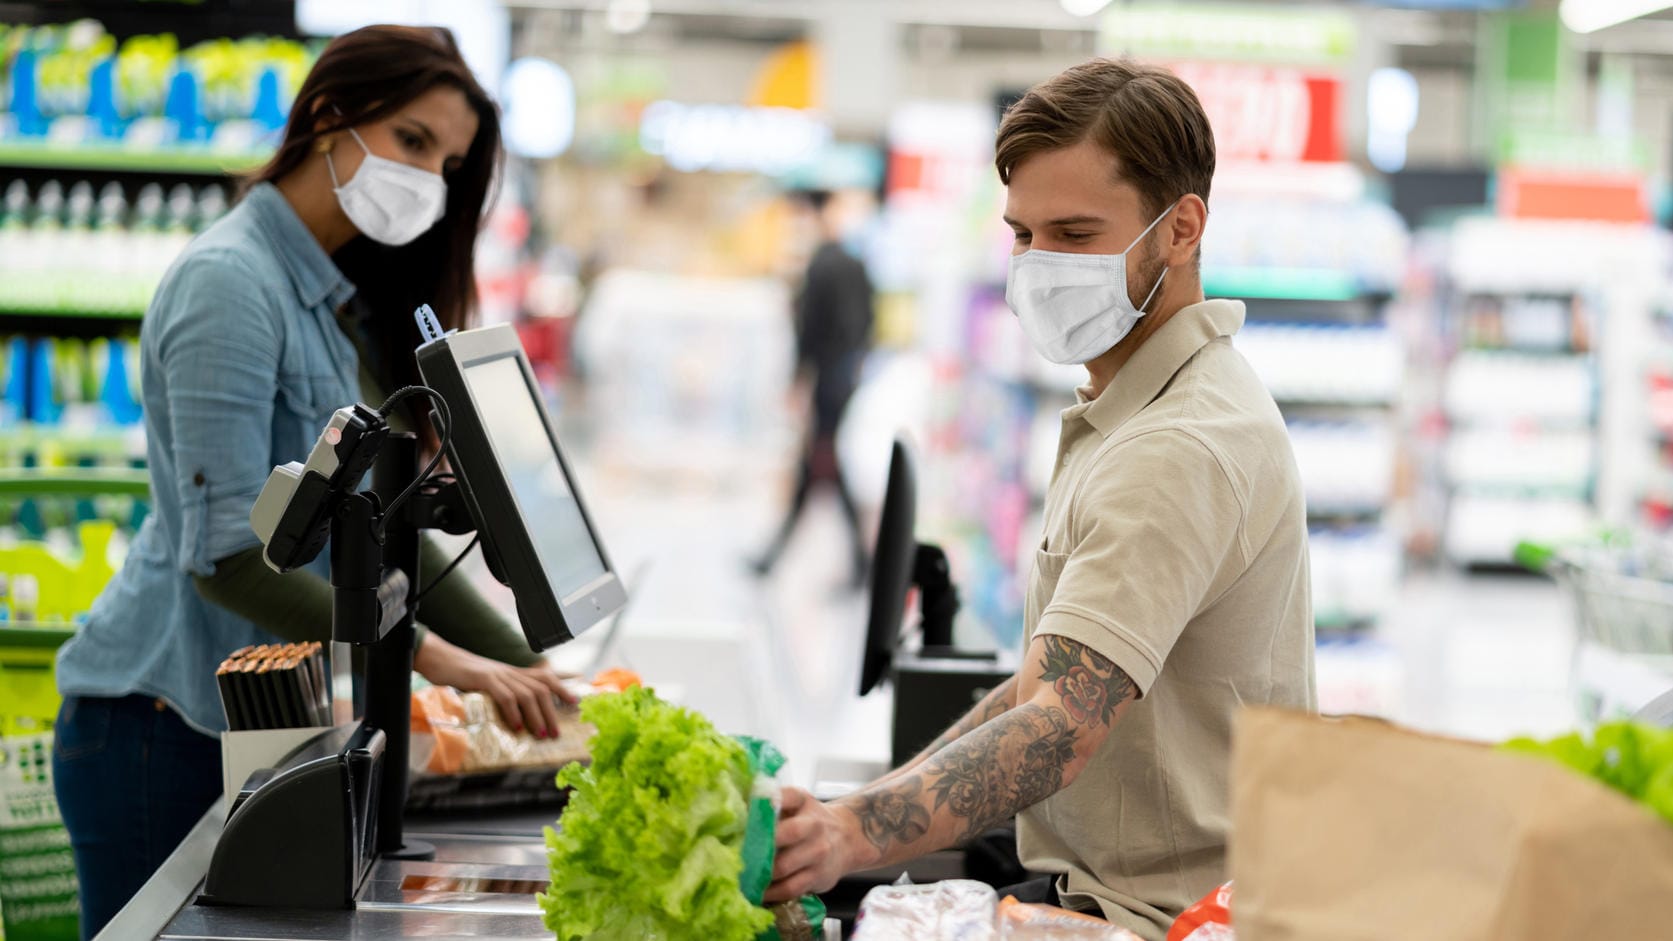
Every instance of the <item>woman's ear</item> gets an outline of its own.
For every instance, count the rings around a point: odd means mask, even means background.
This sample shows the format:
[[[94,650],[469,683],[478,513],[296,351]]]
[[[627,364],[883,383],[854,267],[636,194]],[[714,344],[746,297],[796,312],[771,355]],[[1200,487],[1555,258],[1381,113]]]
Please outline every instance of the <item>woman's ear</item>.
[[[314,133],[323,136],[332,130],[336,130],[341,123],[340,112],[322,97],[316,97],[309,105],[308,111]]]

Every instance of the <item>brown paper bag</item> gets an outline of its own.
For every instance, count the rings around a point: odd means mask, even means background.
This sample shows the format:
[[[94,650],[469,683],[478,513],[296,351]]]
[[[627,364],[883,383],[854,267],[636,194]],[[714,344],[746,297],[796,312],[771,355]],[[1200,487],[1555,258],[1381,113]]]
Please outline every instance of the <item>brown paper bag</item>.
[[[1552,762],[1494,751],[1486,746],[1416,734],[1369,719],[1332,720],[1272,710],[1250,710],[1240,716],[1234,746],[1230,867],[1237,893],[1232,913],[1239,941],[1623,941],[1627,939],[1673,939],[1673,826],[1620,794]]]

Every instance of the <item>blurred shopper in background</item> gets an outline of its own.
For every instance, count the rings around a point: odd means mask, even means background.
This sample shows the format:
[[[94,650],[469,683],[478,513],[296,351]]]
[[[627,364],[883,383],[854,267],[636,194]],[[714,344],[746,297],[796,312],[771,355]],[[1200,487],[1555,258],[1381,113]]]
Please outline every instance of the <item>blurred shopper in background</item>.
[[[863,263],[844,244],[855,214],[846,201],[826,191],[811,191],[801,195],[817,226],[818,244],[808,264],[804,281],[795,303],[798,378],[796,396],[811,390],[811,417],[795,489],[787,514],[767,551],[752,564],[762,577],[771,572],[792,536],[815,484],[825,483],[834,486],[850,528],[852,584],[863,586],[869,563],[856,502],[844,478],[836,444],[837,431],[856,388],[870,340],[873,321],[873,286]]]

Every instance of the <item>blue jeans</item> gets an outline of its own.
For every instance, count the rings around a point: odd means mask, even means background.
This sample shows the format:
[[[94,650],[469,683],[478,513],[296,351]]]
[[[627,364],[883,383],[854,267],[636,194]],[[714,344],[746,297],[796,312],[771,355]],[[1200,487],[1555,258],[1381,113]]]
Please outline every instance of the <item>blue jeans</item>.
[[[55,726],[53,777],[58,803],[71,840],[80,890],[82,938],[87,939],[98,933],[158,869],[221,792],[221,752],[217,740],[192,729],[162,701],[137,694],[120,698],[68,697],[62,705]]]

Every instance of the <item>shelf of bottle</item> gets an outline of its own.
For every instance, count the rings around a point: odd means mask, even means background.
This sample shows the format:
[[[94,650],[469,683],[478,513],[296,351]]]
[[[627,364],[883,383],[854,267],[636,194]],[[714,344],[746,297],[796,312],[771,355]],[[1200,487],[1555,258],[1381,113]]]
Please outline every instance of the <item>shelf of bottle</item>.
[[[271,157],[271,152],[221,151],[205,147],[144,148],[119,144],[65,146],[55,142],[15,139],[0,142],[0,167],[46,170],[183,174],[199,174],[207,176],[225,176],[259,167]]]
[[[147,470],[128,468],[69,468],[61,469],[19,468],[0,468],[0,497],[31,497],[52,495],[91,496],[99,495],[148,497],[150,493],[150,478]]]
[[[72,304],[47,306],[11,304],[0,299],[0,332],[4,332],[8,319],[22,319],[37,320],[57,318],[66,318],[78,320],[95,320],[137,322],[143,318],[144,309],[130,306],[100,307],[93,304]]]
[[[1209,296],[1242,299],[1325,301],[1385,300],[1389,295],[1386,290],[1368,289],[1359,276],[1353,271],[1325,268],[1267,266],[1207,266],[1204,271],[1203,290]]]
[[[77,625],[58,622],[12,621],[0,620],[0,649],[12,649],[27,648],[55,650],[76,633]]]

